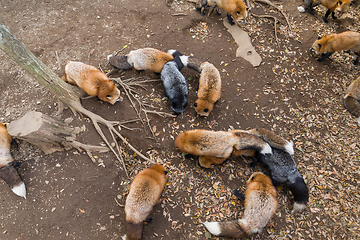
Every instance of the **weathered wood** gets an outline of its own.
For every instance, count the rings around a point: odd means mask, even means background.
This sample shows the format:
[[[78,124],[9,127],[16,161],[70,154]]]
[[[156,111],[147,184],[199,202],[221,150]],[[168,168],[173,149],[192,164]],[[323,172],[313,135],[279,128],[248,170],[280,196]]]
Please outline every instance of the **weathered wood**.
[[[142,158],[150,162],[155,163],[145,156],[132,146],[114,127],[121,124],[117,121],[109,121],[96,114],[84,108],[81,104],[78,91],[73,87],[63,81],[35,56],[17,39],[5,25],[0,22],[0,48],[18,64],[30,74],[31,76],[57,96],[57,98],[69,106],[72,110],[83,114],[87,116],[91,119],[96,130],[117,158],[122,163],[124,170],[126,170],[124,162],[122,158],[120,150],[115,139],[114,134],[117,136],[135,152]],[[117,151],[113,148],[100,127],[99,123],[104,124],[108,129],[116,146]]]
[[[94,163],[95,161],[91,153],[92,151],[105,152],[109,151],[109,149],[105,147],[87,145],[76,141],[76,136],[80,131],[80,129],[72,127],[66,124],[62,120],[51,117],[39,112],[32,111],[27,113],[20,119],[10,122],[7,127],[9,134],[14,138],[20,139],[30,143],[38,147],[46,154],[50,154],[56,151],[70,150],[72,148],[80,149],[81,148],[85,150]]]

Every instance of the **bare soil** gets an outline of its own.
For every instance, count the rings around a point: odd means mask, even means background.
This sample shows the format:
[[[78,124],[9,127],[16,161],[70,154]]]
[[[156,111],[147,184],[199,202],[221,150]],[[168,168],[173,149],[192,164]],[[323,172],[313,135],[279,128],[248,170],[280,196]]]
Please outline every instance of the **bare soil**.
[[[134,130],[122,128],[121,132],[138,150],[162,163],[170,170],[168,182],[160,203],[156,205],[152,214],[154,222],[144,227],[143,239],[212,239],[200,222],[240,218],[244,205],[232,195],[234,189],[244,189],[247,178],[256,170],[263,171],[261,167],[253,169],[248,166],[251,159],[232,158],[213,169],[200,169],[196,158],[186,159],[175,149],[174,140],[180,132],[196,128],[223,130],[234,128],[245,129],[259,127],[271,129],[285,138],[293,141],[296,149],[295,159],[310,189],[309,207],[304,213],[291,215],[292,197],[287,189],[279,188],[279,209],[265,230],[252,238],[305,239],[359,239],[359,128],[354,118],[343,108],[341,99],[347,86],[359,75],[359,67],[352,65],[354,54],[338,53],[320,64],[308,51],[316,37],[332,31],[359,30],[359,8],[353,7],[352,13],[356,21],[353,25],[344,26],[330,18],[328,26],[321,21],[325,9],[319,8],[314,16],[298,12],[299,0],[279,1],[290,20],[292,29],[288,27],[282,15],[265,5],[257,4],[250,10],[258,15],[266,13],[276,16],[280,21],[277,25],[278,45],[275,40],[273,20],[250,16],[242,26],[249,34],[256,50],[264,60],[256,69],[248,62],[235,56],[237,45],[222,23],[225,13],[204,18],[191,2],[150,0],[146,1],[115,0],[99,1],[17,1],[5,0],[0,3],[0,19],[25,46],[58,75],[62,76],[67,60],[80,61],[107,70],[111,69],[106,60],[107,55],[126,47],[121,54],[143,47],[152,47],[162,50],[177,49],[184,54],[206,59],[220,69],[222,80],[222,96],[207,119],[198,117],[192,105],[195,101],[199,75],[191,69],[182,70],[190,86],[189,103],[184,113],[175,118],[150,115],[150,124],[157,137],[153,139],[148,127],[138,122],[126,125]],[[97,154],[98,163],[94,165],[85,153],[74,150],[46,155],[30,144],[20,141],[11,150],[27,189],[27,200],[14,195],[4,182],[0,180],[0,227],[0,239],[120,239],[126,231],[123,205],[132,177],[149,164],[122,145],[130,180],[112,153]],[[4,53],[0,51],[0,122],[12,122],[33,109],[54,117],[58,107],[56,97],[28,75]],[[121,73],[115,73],[114,77],[159,80],[137,88],[139,99],[158,108],[156,110],[170,113],[170,103],[165,99],[159,75],[147,71],[140,73],[131,70]],[[82,100],[84,107],[110,120],[126,121],[138,118],[135,111],[123,92],[124,101],[111,105],[92,98]],[[99,145],[102,141],[86,116],[74,116],[68,108],[59,116],[63,119],[73,117],[72,126],[86,127],[77,139],[84,143]]]

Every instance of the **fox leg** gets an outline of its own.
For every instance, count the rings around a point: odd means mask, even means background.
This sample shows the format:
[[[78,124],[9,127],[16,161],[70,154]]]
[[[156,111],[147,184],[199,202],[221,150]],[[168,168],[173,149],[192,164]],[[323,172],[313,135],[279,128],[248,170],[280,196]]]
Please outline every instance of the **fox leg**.
[[[201,167],[208,168],[213,168],[214,166],[214,164],[220,164],[224,162],[227,158],[207,157],[209,156],[200,156],[199,159],[199,163]]]
[[[238,198],[243,202],[245,201],[245,196],[242,192],[241,194],[236,188],[234,191],[234,195]]]
[[[320,62],[331,56],[333,53],[334,52],[329,52],[325,54],[321,57],[323,58],[317,59],[318,62]]]
[[[329,14],[330,16],[331,11],[328,9],[326,13],[324,18],[323,19],[325,23],[328,23],[328,19],[327,21]]]
[[[234,25],[235,24],[231,15],[229,14],[227,14],[228,22],[229,20],[230,25]]]
[[[357,56],[356,60],[353,62],[353,65],[357,65],[359,62],[359,58],[360,54],[359,53],[355,53]]]

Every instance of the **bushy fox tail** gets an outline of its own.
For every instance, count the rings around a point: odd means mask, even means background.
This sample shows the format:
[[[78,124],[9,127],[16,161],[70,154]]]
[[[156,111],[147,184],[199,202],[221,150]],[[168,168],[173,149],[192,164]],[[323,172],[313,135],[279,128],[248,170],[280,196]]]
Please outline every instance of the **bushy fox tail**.
[[[240,238],[245,236],[246,234],[243,227],[241,223],[241,219],[237,220],[222,222],[204,222],[203,224],[207,229],[210,233],[216,236],[223,236],[235,238]]]
[[[10,187],[13,192],[17,195],[25,198],[26,200],[26,190],[24,182],[22,181],[20,176],[14,167],[13,162],[8,163],[8,164],[0,166],[0,176]]]
[[[360,102],[356,99],[351,96],[346,95],[343,99],[343,101],[344,107],[348,110],[350,114],[354,116],[359,124],[360,124]]]
[[[127,69],[131,69],[132,67],[132,65],[128,63],[126,55],[120,56],[109,55],[108,54],[107,59],[110,64],[111,65],[116,68],[125,70]]]
[[[191,57],[187,56],[180,56],[180,59],[184,66],[195,70],[201,73],[201,66],[203,62],[206,62],[206,60],[198,58]]]
[[[262,139],[270,145],[271,147],[283,150],[287,152],[291,155],[295,154],[294,153],[293,144],[280,136],[277,135],[273,132],[269,130],[262,128],[254,128],[256,129],[252,129],[245,132],[247,132],[261,138]]]

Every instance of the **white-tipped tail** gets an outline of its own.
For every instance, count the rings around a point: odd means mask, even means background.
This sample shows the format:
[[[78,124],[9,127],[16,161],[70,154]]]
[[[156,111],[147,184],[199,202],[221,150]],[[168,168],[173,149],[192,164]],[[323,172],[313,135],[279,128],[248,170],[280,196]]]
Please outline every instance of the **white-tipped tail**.
[[[109,63],[109,59],[115,55],[110,54],[110,55],[107,56],[107,60]]]
[[[302,6],[298,6],[297,8],[300,13],[301,11],[301,13],[305,12],[305,8]]]
[[[293,206],[293,210],[291,212],[292,214],[296,212],[300,212],[304,210],[306,208],[306,204],[297,203],[295,202]]]
[[[221,234],[221,230],[218,222],[204,222],[203,224],[207,229],[210,233],[217,236]]]
[[[359,118],[356,118],[357,121],[360,125],[360,117],[358,117]]]
[[[267,143],[265,143],[265,145],[261,151],[260,153],[263,154],[272,154],[272,150],[269,144]]]
[[[122,237],[123,240],[126,240],[126,235],[125,233]]]
[[[167,51],[167,53],[172,55],[173,54],[178,50],[171,49]]]
[[[295,154],[294,153],[293,144],[290,142],[288,142],[285,146],[285,148],[286,152],[287,152],[291,155]]]
[[[11,190],[17,195],[25,198],[26,200],[26,190],[24,182],[22,182],[18,185],[14,186]]]
[[[187,67],[188,65],[188,60],[189,56],[180,56],[180,59],[184,66]]]

